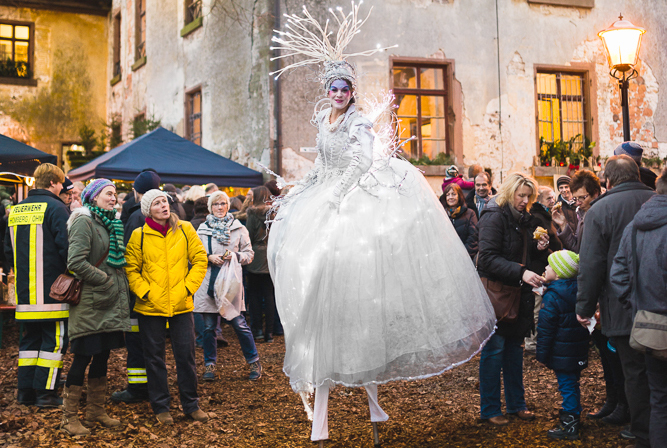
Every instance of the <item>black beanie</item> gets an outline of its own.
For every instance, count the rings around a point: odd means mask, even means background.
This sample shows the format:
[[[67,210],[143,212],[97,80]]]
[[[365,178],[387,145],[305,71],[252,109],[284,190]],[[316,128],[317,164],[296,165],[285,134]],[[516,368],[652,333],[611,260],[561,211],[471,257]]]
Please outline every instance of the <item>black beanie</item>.
[[[141,172],[135,179],[133,186],[134,190],[139,194],[143,194],[152,189],[159,189],[160,181],[161,181],[159,175],[154,171],[150,170],[146,170]]]

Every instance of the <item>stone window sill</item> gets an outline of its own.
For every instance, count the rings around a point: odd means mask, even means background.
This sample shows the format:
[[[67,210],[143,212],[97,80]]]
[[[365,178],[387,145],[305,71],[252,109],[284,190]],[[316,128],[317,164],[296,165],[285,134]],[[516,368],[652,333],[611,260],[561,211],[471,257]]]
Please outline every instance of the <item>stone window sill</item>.
[[[131,67],[132,71],[136,71],[137,70],[145,65],[147,61],[147,57],[145,56],[143,56],[143,57],[137,60]]]
[[[113,86],[120,82],[121,78],[121,75],[119,74],[110,80],[110,85]]]
[[[186,36],[203,25],[203,17],[200,17],[187,24],[181,29],[180,34],[181,38]]]
[[[564,6],[586,8],[594,8],[595,4],[595,0],[528,0],[528,3],[537,4],[546,4],[556,6]]]
[[[4,77],[0,77],[0,84],[16,85],[23,86],[29,86],[36,87],[38,82],[37,79],[25,78]]]

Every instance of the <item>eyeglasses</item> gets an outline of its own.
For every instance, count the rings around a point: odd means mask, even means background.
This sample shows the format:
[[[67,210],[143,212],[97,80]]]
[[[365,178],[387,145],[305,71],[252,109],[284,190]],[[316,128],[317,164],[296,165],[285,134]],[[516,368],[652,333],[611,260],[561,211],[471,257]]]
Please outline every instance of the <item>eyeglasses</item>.
[[[583,203],[590,195],[588,194],[581,196],[573,196],[573,198],[575,201]]]
[[[227,206],[228,204],[228,202],[219,202],[211,205],[212,209],[214,207],[220,207]]]

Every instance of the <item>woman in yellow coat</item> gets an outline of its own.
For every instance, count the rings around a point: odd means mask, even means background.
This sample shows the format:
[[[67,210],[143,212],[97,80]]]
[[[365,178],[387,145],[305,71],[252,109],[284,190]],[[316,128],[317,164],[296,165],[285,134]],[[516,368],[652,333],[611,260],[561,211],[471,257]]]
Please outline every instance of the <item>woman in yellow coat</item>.
[[[171,344],[176,364],[179,390],[183,412],[194,420],[205,422],[209,416],[198,407],[193,310],[193,295],[198,289],[205,276],[207,268],[207,253],[190,222],[180,221],[176,215],[170,212],[167,194],[156,188],[145,193],[141,200],[141,208],[147,223],[133,232],[128,244],[126,258],[127,262],[126,271],[131,290],[137,297],[134,309],[139,315],[139,329],[146,365],[149,397],[152,409],[161,424],[174,424],[169,412],[171,399],[168,388],[168,376],[164,358],[166,342],[166,325],[169,324]]]

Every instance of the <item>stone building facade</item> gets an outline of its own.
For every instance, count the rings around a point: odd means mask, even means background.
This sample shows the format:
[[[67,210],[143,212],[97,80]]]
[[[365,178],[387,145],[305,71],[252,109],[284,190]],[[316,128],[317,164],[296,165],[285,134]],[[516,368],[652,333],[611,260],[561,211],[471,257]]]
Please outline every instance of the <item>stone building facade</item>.
[[[401,136],[417,135],[417,141],[406,145],[406,155],[436,157],[441,151],[450,155],[459,167],[479,163],[493,170],[496,184],[510,171],[529,171],[539,153],[540,139],[595,142],[595,155],[609,156],[623,137],[618,83],[610,77],[604,50],[596,33],[612,24],[620,13],[645,30],[637,79],[630,82],[630,113],[632,138],[660,157],[667,157],[667,105],[659,88],[667,82],[667,54],[661,44],[666,36],[667,3],[645,0],[365,0],[361,12],[374,8],[369,20],[348,50],[352,52],[397,44],[395,48],[364,58],[356,58],[360,97],[395,91]],[[313,69],[298,69],[275,80],[269,73],[279,67],[269,59],[277,54],[269,48],[272,29],[285,23],[284,14],[300,14],[304,3],[315,17],[323,19],[340,3],[327,0],[172,0],[156,2],[148,0],[114,0],[108,20],[108,114],[121,117],[124,138],[128,139],[131,121],[138,116],[152,115],[176,132],[200,142],[204,147],[257,169],[258,160],[290,178],[299,178],[312,164],[316,130],[309,124],[315,102],[323,95]]]
[[[72,145],[80,142],[80,129],[84,126],[101,130],[107,115],[107,50],[107,22],[112,0],[83,1],[75,0],[2,0],[0,4],[0,133],[4,134],[62,158],[63,153]]]

